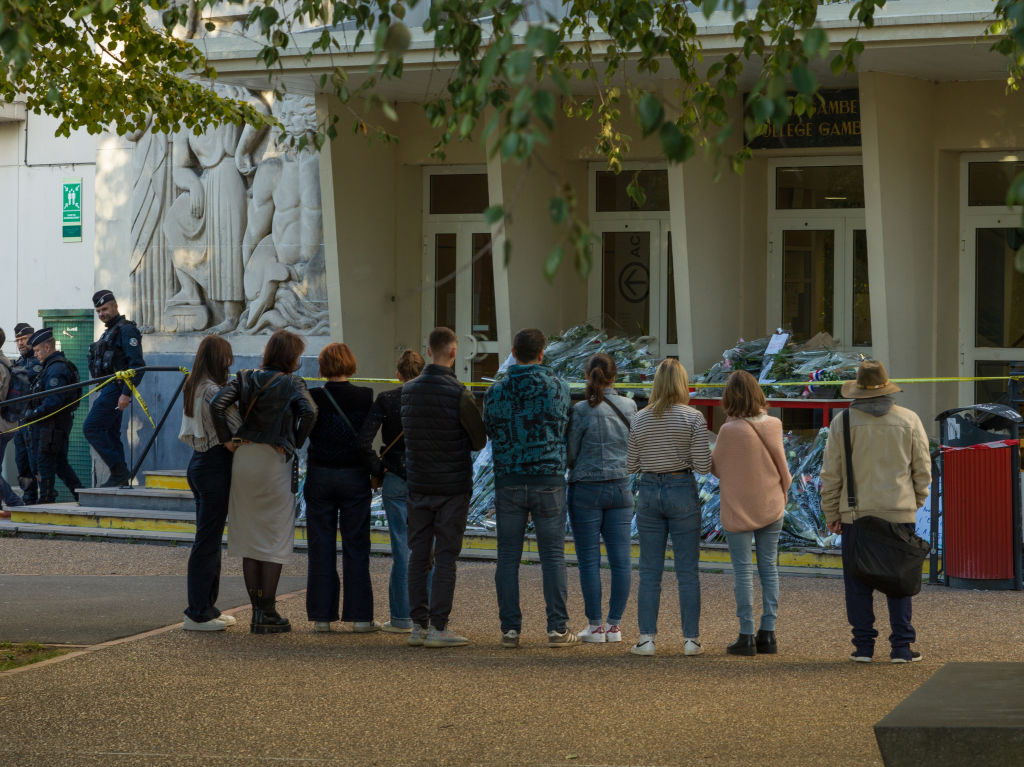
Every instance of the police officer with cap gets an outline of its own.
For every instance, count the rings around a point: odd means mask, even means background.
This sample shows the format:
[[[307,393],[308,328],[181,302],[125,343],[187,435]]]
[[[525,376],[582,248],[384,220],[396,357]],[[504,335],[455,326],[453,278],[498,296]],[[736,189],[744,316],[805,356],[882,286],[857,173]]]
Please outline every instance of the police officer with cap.
[[[60,410],[81,395],[73,391],[49,394],[32,403],[33,407],[25,414],[25,422],[40,421],[31,426],[34,441],[38,450],[39,499],[41,503],[52,503],[56,501],[55,475],[59,477],[75,496],[82,484],[68,461],[69,440],[72,427],[74,407]],[[48,391],[73,384],[79,381],[78,369],[57,349],[51,328],[43,328],[33,334],[29,342],[37,359],[42,365],[42,369],[33,387],[34,393],[44,394]]]
[[[127,384],[117,381],[103,387],[94,401],[83,425],[84,436],[111,472],[103,487],[120,487],[128,482],[130,473],[126,464],[125,453],[121,438],[122,411],[131,403],[131,391]],[[100,289],[92,297],[97,316],[106,326],[105,333],[89,348],[89,365],[91,377],[98,378],[129,369],[137,369],[145,365],[142,353],[140,332],[135,324],[120,314],[113,292]],[[142,373],[137,373],[132,381],[137,387],[142,378]]]
[[[12,365],[12,379],[8,398],[21,397],[29,394],[42,368],[41,364],[35,357],[30,340],[36,329],[23,322],[15,325],[15,338],[19,355]],[[20,485],[23,492],[23,501],[27,504],[36,503],[38,496],[36,476],[38,471],[37,458],[37,451],[32,442],[30,429],[26,428],[14,432],[15,457]],[[7,407],[5,417],[12,421],[23,421],[25,412],[35,403],[26,402]]]

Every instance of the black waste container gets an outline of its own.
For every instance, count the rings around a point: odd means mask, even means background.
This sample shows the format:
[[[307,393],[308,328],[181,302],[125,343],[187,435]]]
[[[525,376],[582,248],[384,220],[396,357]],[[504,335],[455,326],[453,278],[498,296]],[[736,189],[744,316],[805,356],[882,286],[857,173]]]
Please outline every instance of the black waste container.
[[[1005,405],[992,403],[948,410],[935,417],[940,425],[940,498],[943,520],[942,531],[943,569],[947,585],[961,588],[1022,589],[1022,540],[1020,474],[1019,427],[1023,419],[1017,411]],[[937,504],[933,504],[932,543],[937,543]]]

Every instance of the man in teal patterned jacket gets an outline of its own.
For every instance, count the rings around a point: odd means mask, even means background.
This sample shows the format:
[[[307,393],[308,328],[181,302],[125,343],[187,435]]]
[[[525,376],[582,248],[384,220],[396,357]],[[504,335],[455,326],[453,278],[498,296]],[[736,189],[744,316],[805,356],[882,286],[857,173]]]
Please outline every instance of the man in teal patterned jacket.
[[[497,563],[495,579],[501,624],[503,647],[516,648],[523,624],[519,601],[519,567],[528,518],[533,520],[541,563],[544,596],[547,612],[548,646],[559,647],[575,644],[579,639],[569,630],[566,603],[567,580],[564,556],[565,520],[566,431],[569,418],[570,399],[568,385],[542,364],[546,338],[539,329],[524,329],[515,335],[513,353],[516,363],[509,368],[507,377],[490,388],[485,397],[484,423],[491,440],[495,472],[497,539]]]

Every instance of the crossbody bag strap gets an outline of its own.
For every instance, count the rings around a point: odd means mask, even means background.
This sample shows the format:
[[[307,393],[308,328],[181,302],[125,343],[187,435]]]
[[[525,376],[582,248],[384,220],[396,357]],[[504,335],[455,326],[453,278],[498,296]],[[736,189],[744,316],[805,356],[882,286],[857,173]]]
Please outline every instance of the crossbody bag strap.
[[[325,385],[321,390],[328,399],[332,406],[341,417],[350,430],[358,439],[358,433],[348,417],[340,407],[336,401],[327,389]]]
[[[617,406],[613,404],[609,398],[605,396],[602,401],[608,405],[622,421],[629,432],[631,429],[631,422],[622,412]]]
[[[259,398],[267,388],[285,374],[278,372],[269,380],[263,385],[250,402],[249,406],[243,419],[243,421],[247,420],[252,410]]]
[[[381,452],[379,457],[382,458],[391,450],[404,435],[404,429],[388,444],[386,448]]]
[[[841,415],[845,417],[843,424],[843,433],[844,455],[847,486],[847,495],[848,505],[851,511],[856,511],[857,503],[855,483],[852,462],[851,434],[851,418],[849,408]]]
[[[745,418],[741,419],[752,429],[759,439],[766,450],[772,463],[775,467],[781,483],[782,481],[782,476],[775,462],[770,449],[762,434],[757,429],[750,421]]]

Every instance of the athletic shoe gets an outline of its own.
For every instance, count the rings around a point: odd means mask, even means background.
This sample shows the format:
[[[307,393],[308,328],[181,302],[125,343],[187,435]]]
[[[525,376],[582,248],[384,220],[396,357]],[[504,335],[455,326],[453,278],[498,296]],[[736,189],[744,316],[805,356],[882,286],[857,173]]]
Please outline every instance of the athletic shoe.
[[[577,634],[578,638],[583,642],[588,643],[603,643],[607,641],[604,626],[602,625],[589,625]]]
[[[441,648],[462,646],[468,644],[468,640],[464,637],[457,634],[447,629],[443,630],[439,630],[432,626],[428,630],[424,641],[423,646],[430,648]]]
[[[684,645],[684,655],[689,656],[696,656],[704,653],[704,649],[697,638],[686,638]]]
[[[922,654],[917,651],[911,651],[911,656],[909,659],[901,657],[891,657],[891,663],[900,663],[917,662],[922,660]]]
[[[195,621],[187,616],[184,619],[183,629],[187,631],[222,631],[226,629],[228,624],[217,618],[201,622]]]
[[[395,625],[389,621],[384,623],[381,629],[384,633],[409,634],[412,630],[411,626],[404,627]]]
[[[235,617],[229,614],[221,613],[217,618],[226,625],[224,626],[230,626],[234,625],[238,622]]]
[[[655,653],[655,646],[654,639],[641,637],[639,641],[635,645],[631,647],[630,652],[633,654],[643,656],[653,656]]]
[[[860,655],[855,651],[849,656],[852,661],[860,663],[868,663],[872,662],[872,656],[864,655]]]
[[[520,639],[519,633],[516,629],[511,629],[503,633],[501,643],[503,648],[510,649],[518,648]]]
[[[548,632],[548,647],[562,647],[577,644],[580,640],[576,634],[567,629],[563,632],[551,631]]]
[[[428,632],[428,628],[421,627],[414,624],[410,632],[407,642],[408,646],[415,647],[419,647],[424,646],[426,636]]]
[[[372,620],[370,621],[357,621],[353,623],[353,633],[372,633],[383,630],[381,624],[376,621]]]
[[[616,642],[620,642],[622,638],[621,633],[621,629],[619,625],[616,624],[608,626],[605,630],[605,641],[611,643]]]
[[[319,633],[327,633],[331,632],[331,623],[328,621],[316,621],[313,628],[314,632]]]

